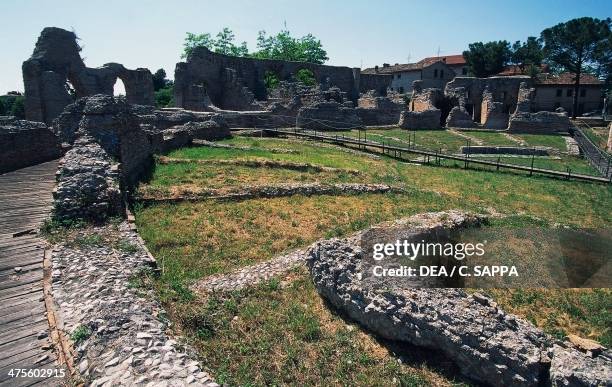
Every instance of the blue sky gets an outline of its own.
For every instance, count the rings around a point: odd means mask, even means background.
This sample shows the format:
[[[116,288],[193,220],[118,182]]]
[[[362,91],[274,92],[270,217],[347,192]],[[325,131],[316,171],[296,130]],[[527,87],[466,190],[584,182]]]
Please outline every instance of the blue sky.
[[[542,29],[575,17],[588,16],[603,18],[612,16],[612,0],[504,1],[457,0],[453,1],[411,1],[311,0],[298,2],[225,0],[221,1],[185,0],[146,1],[124,0],[1,0],[0,46],[3,50],[0,65],[0,94],[12,90],[22,90],[21,63],[30,56],[39,33],[46,26],[74,29],[82,40],[84,58],[88,67],[96,67],[108,62],[119,62],[130,68],[147,67],[153,71],[163,67],[172,78],[175,64],[179,59],[185,32],[210,32],[214,34],[226,26],[231,27],[239,41],[246,41],[251,50],[255,49],[256,32],[263,29],[274,34],[285,25],[296,36],[312,33],[321,40],[330,58],[327,64],[370,67],[377,64],[416,61],[424,57],[436,55],[439,47],[441,55],[460,53],[470,42],[505,39],[512,42],[533,35],[538,36]]]

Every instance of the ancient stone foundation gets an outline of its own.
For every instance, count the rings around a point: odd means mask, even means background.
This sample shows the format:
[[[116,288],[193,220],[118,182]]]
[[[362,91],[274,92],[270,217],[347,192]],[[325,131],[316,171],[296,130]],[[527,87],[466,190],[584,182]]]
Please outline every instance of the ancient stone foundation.
[[[460,289],[411,288],[398,286],[388,282],[379,283],[364,275],[365,254],[359,243],[365,231],[344,239],[333,239],[317,243],[308,251],[307,264],[318,292],[335,307],[376,334],[386,339],[424,347],[443,353],[455,362],[464,375],[481,383],[498,386],[539,386],[550,381],[556,386],[584,386],[609,385],[612,381],[612,364],[609,350],[597,356],[580,352],[570,344],[554,345],[554,340],[528,322],[500,310],[492,300],[478,293],[471,295]],[[426,213],[379,227],[399,227],[400,232],[416,241],[429,240],[440,233],[479,225],[480,217],[455,211],[440,213]]]
[[[367,93],[362,94],[358,101],[358,105],[356,109],[357,114],[365,125],[394,125],[398,123],[402,111],[405,110],[405,102],[398,96],[381,96],[373,90],[371,90]]]
[[[551,134],[557,132],[568,132],[570,128],[570,122],[568,116],[563,113],[558,113],[543,111],[533,113],[525,113],[521,112],[513,114],[509,121],[508,130],[512,133],[523,133],[546,134]]]
[[[320,130],[335,130],[344,129],[348,130],[363,127],[363,123],[352,106],[349,106],[333,101],[321,102],[301,108],[297,116],[297,126],[301,128]]]
[[[105,95],[97,95],[80,99],[69,105],[55,121],[54,129],[60,139],[71,147],[62,161],[58,176],[58,188],[54,194],[55,202],[55,219],[82,218],[100,220],[109,216],[122,215],[123,203],[126,197],[125,191],[131,187],[146,173],[152,162],[152,155],[188,145],[195,139],[210,140],[230,137],[229,128],[221,115],[216,113],[197,113],[180,110],[156,110],[151,106],[129,105],[124,98]]]
[[[441,117],[441,113],[439,109],[429,109],[431,110],[419,111],[403,111],[400,116],[399,127],[403,129],[436,129],[441,128],[440,121]]]
[[[448,116],[446,124],[447,128],[473,128],[477,126],[467,111],[458,106],[454,106],[451,110]]]
[[[56,159],[60,157],[62,153],[62,149],[58,137],[44,123],[21,120],[17,120],[12,117],[0,117],[0,173],[6,172],[48,161]]]

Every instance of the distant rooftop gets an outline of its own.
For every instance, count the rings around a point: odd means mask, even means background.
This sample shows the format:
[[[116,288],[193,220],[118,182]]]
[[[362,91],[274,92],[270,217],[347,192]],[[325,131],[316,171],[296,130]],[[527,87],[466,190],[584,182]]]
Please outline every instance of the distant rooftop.
[[[567,72],[556,75],[547,73],[538,74],[536,82],[537,84],[558,85],[573,85],[575,81],[575,74]],[[580,85],[601,85],[602,83],[598,78],[590,74],[580,74]]]
[[[400,64],[390,65],[386,63],[382,66],[378,66],[373,68],[369,68],[362,70],[362,73],[367,74],[389,74],[412,71],[417,71],[434,63],[441,62],[451,66],[456,65],[462,65],[466,63],[462,55],[458,54],[459,55],[454,55],[430,57],[425,58],[415,63]]]

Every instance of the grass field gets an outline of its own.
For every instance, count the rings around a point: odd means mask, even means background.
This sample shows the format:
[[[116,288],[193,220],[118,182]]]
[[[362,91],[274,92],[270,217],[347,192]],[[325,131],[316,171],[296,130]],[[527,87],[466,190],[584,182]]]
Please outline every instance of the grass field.
[[[243,385],[285,384],[384,385],[393,380],[395,385],[452,385],[460,382],[435,362],[424,365],[416,358],[400,364],[397,356],[360,329],[336,315],[324,305],[305,272],[299,270],[289,276],[294,280],[284,287],[274,281],[254,289],[205,297],[191,293],[189,287],[194,281],[212,274],[227,273],[244,266],[267,260],[287,250],[305,246],[319,239],[346,235],[376,223],[428,211],[456,209],[507,214],[505,218],[493,219],[491,227],[549,227],[557,223],[577,227],[609,227],[612,223],[612,189],[607,185],[573,182],[520,173],[465,170],[450,163],[441,167],[401,162],[385,157],[374,159],[332,146],[297,140],[235,137],[222,143],[253,147],[249,150],[197,147],[180,149],[170,153],[167,157],[208,160],[212,163],[157,164],[150,181],[140,189],[177,190],[186,187],[211,188],[291,182],[356,182],[383,183],[404,188],[403,193],[335,196],[296,196],[279,198],[135,206],[138,229],[163,269],[159,278],[145,278],[142,283],[155,287],[179,332],[189,337],[218,382]],[[491,290],[491,294],[504,309],[522,315],[555,336],[571,333],[599,340],[610,346],[610,291],[566,290],[549,291]],[[256,168],[213,163],[213,160],[268,159],[354,170],[360,173],[301,171],[278,168]],[[449,148],[462,146],[465,139],[443,130],[417,134],[417,143],[442,144]],[[407,131],[381,130],[367,136],[381,134],[407,141]],[[556,140],[522,135],[527,142],[562,145]],[[532,162],[528,159],[512,158],[515,163]],[[294,150],[290,153],[274,152],[278,148]],[[482,136],[483,141],[496,141],[492,136]],[[579,167],[579,160],[563,159]]]

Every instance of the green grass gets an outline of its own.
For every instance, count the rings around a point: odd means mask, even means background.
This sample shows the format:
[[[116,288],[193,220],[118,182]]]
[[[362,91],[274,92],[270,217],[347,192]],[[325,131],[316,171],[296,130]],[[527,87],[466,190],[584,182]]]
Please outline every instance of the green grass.
[[[549,147],[556,149],[562,152],[567,152],[567,146],[563,136],[559,135],[528,134],[512,134],[512,136],[520,139],[525,142],[527,147],[532,147],[536,146]]]
[[[483,146],[520,146],[517,142],[513,141],[506,136],[502,133],[498,132],[474,131],[461,131],[466,135],[477,139],[481,141]],[[473,141],[470,145],[477,145]]]
[[[612,291],[607,289],[514,289],[510,291],[498,289],[488,289],[487,293],[495,298],[498,303],[508,312],[521,315],[557,338],[562,339],[569,333],[573,333],[579,336],[598,340],[603,345],[609,348],[612,344],[612,330],[610,326],[612,319],[612,312],[610,308],[610,301],[612,297]]]
[[[567,172],[568,168],[570,169],[571,173],[586,174],[586,175],[599,176],[599,173],[583,158],[568,156],[563,156],[560,158],[534,157],[533,164],[534,168],[539,168],[564,172]],[[531,166],[532,161],[530,157],[504,157],[500,157],[500,162],[504,163],[527,166]],[[493,161],[497,161],[497,157],[476,157],[480,159]]]
[[[83,341],[87,339],[92,333],[91,329],[86,325],[80,325],[71,333],[70,338],[75,344],[78,344]]]
[[[608,128],[602,127],[587,127],[583,126],[581,128],[584,134],[596,145],[602,150],[607,151],[607,143],[609,132]]]
[[[188,336],[219,382],[240,385],[316,384],[321,385],[381,385],[388,384],[431,385],[450,384],[455,382],[422,367],[399,365],[394,357],[359,329],[346,330],[346,322],[329,312],[304,272],[291,274],[294,281],[284,288],[276,280],[259,288],[205,298],[190,291],[189,286],[195,281],[212,274],[230,272],[238,268],[265,260],[294,248],[304,247],[321,238],[343,236],[377,223],[428,211],[459,209],[481,212],[491,208],[510,217],[492,220],[491,227],[548,227],[556,223],[579,227],[609,227],[612,223],[612,189],[606,185],[575,182],[517,173],[462,169],[462,162],[445,162],[442,167],[404,163],[386,157],[376,160],[312,142],[275,139],[234,138],[222,142],[258,147],[254,152],[201,147],[176,150],[169,156],[199,160],[243,158],[262,158],[360,170],[361,174],[344,177],[334,174],[208,164],[158,165],[150,184],[161,188],[197,185],[204,188],[307,179],[315,179],[325,182],[354,178],[358,181],[387,183],[406,188],[406,193],[341,196],[300,196],[232,202],[214,201],[135,207],[138,229],[162,269],[161,275],[151,282],[178,329]],[[609,343],[609,311],[610,293],[562,290],[546,303],[537,297],[540,292],[501,290],[491,292],[503,308],[528,318],[554,335],[574,333]],[[452,146],[465,143],[461,137],[442,131],[431,131],[422,135],[434,144],[436,139]],[[287,154],[270,152],[266,148],[296,149],[298,153]],[[512,158],[511,162],[530,163],[530,159]],[[536,162],[558,162],[538,158]],[[535,137],[532,141],[548,141]],[[143,286],[140,279],[134,285]]]
[[[348,323],[330,311],[318,295],[307,273],[302,269],[294,272],[295,280],[286,287],[280,288],[278,281],[271,281],[258,287],[226,294],[217,294],[198,302],[181,302],[173,304],[173,317],[179,321],[184,333],[198,350],[204,363],[211,369],[216,381],[221,384],[253,386],[276,385],[359,385],[378,386],[395,385],[410,386],[455,385],[454,381],[443,378],[421,364],[413,366],[401,364],[379,343],[360,329]]]

